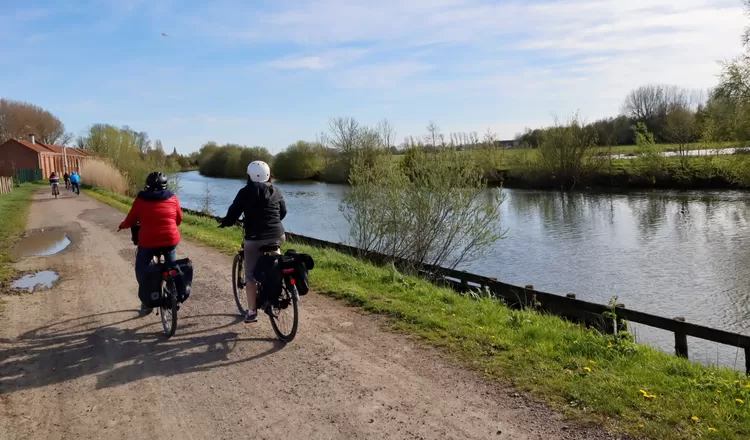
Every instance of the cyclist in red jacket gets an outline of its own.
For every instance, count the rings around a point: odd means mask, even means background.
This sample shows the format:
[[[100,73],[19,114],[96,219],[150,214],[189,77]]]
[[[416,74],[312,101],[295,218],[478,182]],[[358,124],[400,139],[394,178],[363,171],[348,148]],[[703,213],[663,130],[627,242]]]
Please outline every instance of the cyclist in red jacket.
[[[140,192],[134,202],[128,215],[120,225],[119,229],[127,229],[140,224],[140,229],[138,235],[138,247],[135,264],[136,277],[140,285],[144,273],[155,255],[164,254],[166,264],[176,261],[176,248],[180,240],[180,234],[178,228],[184,216],[177,196],[167,189],[167,178],[162,172],[152,172],[147,178],[145,190]],[[142,303],[141,308],[142,314],[147,315],[153,310]]]

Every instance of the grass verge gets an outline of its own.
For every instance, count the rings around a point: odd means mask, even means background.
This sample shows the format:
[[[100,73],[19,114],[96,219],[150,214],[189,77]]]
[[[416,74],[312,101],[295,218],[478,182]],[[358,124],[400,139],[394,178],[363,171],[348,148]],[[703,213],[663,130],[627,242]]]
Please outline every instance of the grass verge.
[[[32,195],[42,186],[34,184],[25,184],[16,188],[11,192],[0,196],[0,287],[5,286],[10,280],[13,274],[13,270],[10,264],[14,261],[11,252],[20,234],[24,231]]]
[[[551,316],[528,310],[514,311],[491,299],[472,299],[414,277],[404,275],[389,267],[378,267],[332,250],[292,244],[295,249],[313,255],[317,266],[311,273],[311,282],[316,291],[372,312],[389,316],[394,329],[416,335],[454,355],[467,365],[494,379],[500,379],[561,410],[578,421],[603,424],[613,431],[647,438],[668,440],[699,439],[737,440],[750,438],[750,381],[740,372],[702,366],[632,342],[629,338],[604,335]],[[184,236],[232,255],[243,238],[238,228],[217,229],[215,221],[186,214],[181,230]],[[132,200],[94,187],[87,194],[124,212],[128,210]]]

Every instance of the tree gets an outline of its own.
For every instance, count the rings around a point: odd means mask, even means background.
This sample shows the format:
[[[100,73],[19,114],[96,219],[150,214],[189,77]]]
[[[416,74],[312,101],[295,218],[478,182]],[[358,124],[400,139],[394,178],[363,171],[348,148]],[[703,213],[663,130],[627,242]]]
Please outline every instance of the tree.
[[[586,174],[597,170],[604,165],[604,158],[597,154],[597,133],[590,125],[582,124],[576,114],[565,124],[560,124],[557,120],[553,126],[544,131],[538,151],[541,165],[549,173],[557,178],[564,187],[573,188],[582,178]]]
[[[685,109],[677,109],[668,114],[666,118],[665,133],[670,141],[678,145],[678,153],[684,160],[687,155],[687,144],[696,141],[697,135],[695,119],[695,114],[689,110]]]
[[[345,155],[351,154],[356,147],[360,131],[360,124],[354,118],[348,117],[332,118],[329,122],[329,134],[324,136],[326,142],[330,147],[338,150]]]
[[[20,139],[25,139],[28,135],[33,133],[38,141],[45,143],[65,145],[75,137],[70,133],[66,133],[64,124],[54,115],[48,111],[38,106],[26,102],[0,99],[0,144],[11,138]]]
[[[275,176],[282,180],[305,180],[318,178],[324,170],[326,164],[324,148],[321,144],[303,141],[299,141],[289,146],[283,151],[277,154],[274,160],[274,172]]]
[[[377,131],[383,144],[386,148],[390,148],[394,146],[396,135],[395,129],[394,128],[387,119],[382,119],[378,124]]]
[[[437,147],[443,138],[439,128],[434,121],[430,121],[426,127],[427,133],[424,138],[424,142],[429,145],[433,147]]]

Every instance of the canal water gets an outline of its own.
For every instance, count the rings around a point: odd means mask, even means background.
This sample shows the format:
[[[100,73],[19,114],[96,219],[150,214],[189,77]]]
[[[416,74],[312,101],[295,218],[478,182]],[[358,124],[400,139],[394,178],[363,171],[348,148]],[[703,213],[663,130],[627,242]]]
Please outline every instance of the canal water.
[[[505,199],[501,207],[500,227],[507,232],[505,238],[497,242],[487,257],[462,264],[458,268],[517,285],[533,284],[537,289],[559,294],[576,293],[578,298],[605,304],[614,296],[629,308],[669,317],[684,316],[686,321],[750,335],[750,193],[739,191],[643,191],[623,193],[599,192],[564,192],[504,189]],[[347,241],[349,227],[338,208],[348,186],[309,182],[305,183],[278,183],[286,199],[289,214],[284,223],[287,231],[331,241]],[[213,195],[212,212],[222,216],[245,181],[203,177],[197,172],[181,173],[179,196],[184,207],[200,209],[207,187]],[[744,366],[744,354],[733,348],[689,338],[690,359],[733,367]],[[635,330],[637,340],[671,352],[675,346],[672,333],[636,325]]]

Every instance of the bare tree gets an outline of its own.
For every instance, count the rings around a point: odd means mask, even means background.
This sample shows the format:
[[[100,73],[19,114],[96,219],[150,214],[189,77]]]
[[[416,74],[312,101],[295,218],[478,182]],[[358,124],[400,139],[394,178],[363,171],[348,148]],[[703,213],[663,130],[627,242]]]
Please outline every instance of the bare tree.
[[[65,130],[64,124],[50,112],[38,106],[26,102],[0,99],[0,143],[12,138],[20,139],[25,137],[32,132],[40,142],[54,144],[69,142],[72,138]]]
[[[358,139],[360,132],[360,124],[353,118],[347,117],[332,118],[329,122],[329,133],[324,136],[326,143],[330,147],[338,150],[346,155],[351,154],[356,148]]]
[[[645,120],[654,116],[658,113],[660,105],[662,101],[662,92],[660,87],[655,85],[644,85],[628,93],[622,107],[622,112],[633,119],[640,120]]]
[[[436,125],[434,121],[430,121],[426,127],[427,133],[425,137],[425,143],[429,144],[430,146],[434,147],[438,146],[441,135],[439,127]]]
[[[387,119],[384,119],[379,122],[377,126],[377,132],[378,132],[382,142],[386,148],[393,147],[395,143],[396,133],[394,128]]]

